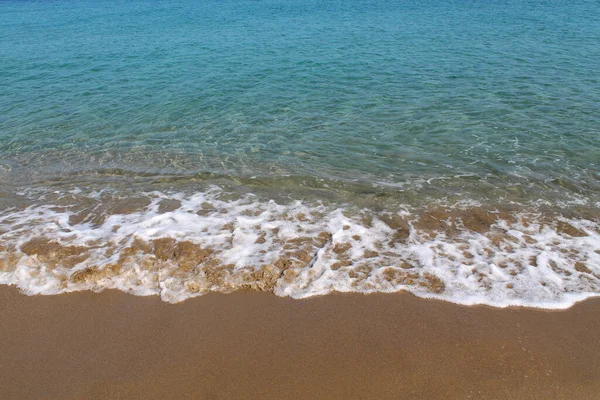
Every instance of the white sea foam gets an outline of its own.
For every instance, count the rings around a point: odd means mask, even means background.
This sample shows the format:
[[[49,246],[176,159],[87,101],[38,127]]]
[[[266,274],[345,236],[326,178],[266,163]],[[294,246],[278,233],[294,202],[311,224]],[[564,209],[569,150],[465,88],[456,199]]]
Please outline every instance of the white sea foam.
[[[246,288],[271,291],[280,296],[300,298],[337,292],[358,292],[363,293],[408,291],[420,297],[436,298],[460,304],[484,304],[498,307],[519,306],[546,308],[567,308],[576,302],[600,294],[600,231],[598,221],[557,217],[551,220],[528,212],[506,218],[499,213],[494,223],[480,232],[462,225],[461,216],[447,214],[438,226],[453,226],[453,230],[419,227],[418,220],[423,216],[407,208],[400,208],[391,214],[296,202],[285,204],[261,200],[251,195],[232,198],[216,186],[190,196],[155,192],[147,194],[150,204],[137,209],[105,214],[101,219],[73,218],[82,212],[73,206],[34,205],[22,210],[10,210],[0,214],[0,283],[19,287],[25,294],[55,294],[83,290],[99,291],[113,288],[139,295],[158,295],[165,301],[174,303],[213,291],[225,292]],[[159,254],[158,241],[167,238],[168,255]],[[176,203],[168,212],[160,208],[166,200]],[[390,217],[407,222],[399,227],[389,222]],[[88,199],[100,200],[102,193],[87,194]],[[181,250],[176,243],[187,243],[189,248]]]

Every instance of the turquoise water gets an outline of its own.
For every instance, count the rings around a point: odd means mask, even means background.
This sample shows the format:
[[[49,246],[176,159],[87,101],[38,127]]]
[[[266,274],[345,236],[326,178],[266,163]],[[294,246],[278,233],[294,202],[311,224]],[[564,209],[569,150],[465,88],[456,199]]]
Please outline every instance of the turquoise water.
[[[563,308],[600,293],[600,3],[596,1],[539,0],[535,1],[220,0],[190,1],[0,1],[0,284],[15,285],[27,294],[55,294],[81,290],[117,289],[139,295],[159,295],[164,301],[177,302],[210,292],[256,289],[295,298],[338,292],[405,292],[466,304]]]
[[[283,175],[381,185],[402,190],[424,188],[442,196],[449,191],[466,198],[516,187],[520,197],[533,199],[564,195],[597,200],[600,186],[600,3],[593,1],[323,1],[303,0],[269,1],[182,1],[0,1],[0,165],[5,181],[22,186],[67,176],[116,171],[122,175],[145,173],[187,176],[206,172],[243,177],[279,177]]]

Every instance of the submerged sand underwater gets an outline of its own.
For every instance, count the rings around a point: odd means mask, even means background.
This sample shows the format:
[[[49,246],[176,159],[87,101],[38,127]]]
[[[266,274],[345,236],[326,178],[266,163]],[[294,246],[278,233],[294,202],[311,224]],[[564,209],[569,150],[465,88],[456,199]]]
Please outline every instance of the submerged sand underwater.
[[[555,0],[464,3],[408,0],[399,2],[330,0],[129,2],[81,1],[77,3],[0,1],[0,77],[0,284],[15,285],[26,294],[51,294],[112,288],[139,295],[156,295],[171,303],[204,294],[249,289],[295,298],[339,292],[408,292],[462,304],[564,308],[600,293],[600,112],[600,85],[594,71],[600,71],[598,3]]]

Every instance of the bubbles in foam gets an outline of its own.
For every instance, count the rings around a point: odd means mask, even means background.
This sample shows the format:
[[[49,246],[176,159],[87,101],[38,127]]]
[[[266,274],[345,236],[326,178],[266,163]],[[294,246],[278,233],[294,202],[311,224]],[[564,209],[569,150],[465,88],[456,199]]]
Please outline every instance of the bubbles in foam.
[[[0,215],[0,283],[15,285],[27,294],[54,294],[82,290],[98,291],[113,288],[139,295],[159,295],[164,301],[177,302],[210,292],[228,292],[241,289],[270,291],[279,296],[300,298],[337,292],[394,292],[406,290],[418,296],[437,298],[462,304],[486,304],[499,307],[513,305],[549,308],[565,308],[580,300],[600,294],[600,230],[598,221],[580,218],[550,217],[532,213],[511,214],[463,204],[461,208],[420,210],[400,208],[392,212],[378,212],[294,201],[288,204],[262,200],[252,195],[232,195],[215,186],[205,191],[193,194],[152,192],[139,199],[107,199],[97,192],[87,194],[77,191],[57,196],[53,204],[34,205],[21,210],[8,210]]]

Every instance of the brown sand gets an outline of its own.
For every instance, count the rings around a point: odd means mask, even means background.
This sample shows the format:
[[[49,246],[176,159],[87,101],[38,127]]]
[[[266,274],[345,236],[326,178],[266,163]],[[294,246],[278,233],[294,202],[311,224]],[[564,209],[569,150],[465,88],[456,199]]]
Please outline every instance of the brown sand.
[[[419,299],[407,294],[353,295],[332,295],[304,300],[281,299],[266,293],[237,293],[226,295],[209,295],[173,305],[160,302],[157,297],[143,298],[112,291],[99,294],[88,293],[43,297],[27,297],[4,285],[0,290],[0,399],[378,399],[600,399],[600,300],[592,300],[560,312],[519,309],[494,309],[486,307],[463,307],[438,301]]]

